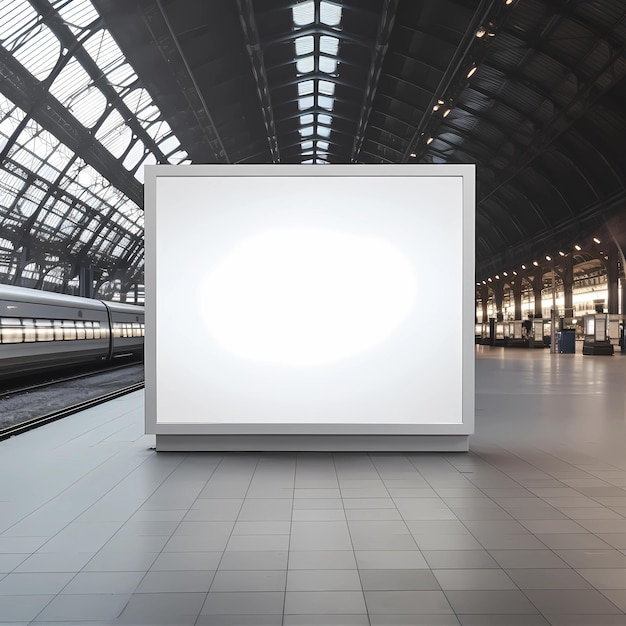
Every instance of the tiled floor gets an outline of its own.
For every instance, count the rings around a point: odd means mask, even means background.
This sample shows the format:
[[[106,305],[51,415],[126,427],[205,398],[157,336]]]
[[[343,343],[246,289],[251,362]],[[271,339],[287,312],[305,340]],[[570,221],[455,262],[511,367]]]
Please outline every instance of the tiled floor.
[[[0,444],[0,624],[246,625],[501,626],[626,626],[626,356],[551,355],[546,351],[479,349],[477,355],[477,431],[468,454],[200,454],[154,453],[152,438],[142,435],[142,394],[133,395]]]

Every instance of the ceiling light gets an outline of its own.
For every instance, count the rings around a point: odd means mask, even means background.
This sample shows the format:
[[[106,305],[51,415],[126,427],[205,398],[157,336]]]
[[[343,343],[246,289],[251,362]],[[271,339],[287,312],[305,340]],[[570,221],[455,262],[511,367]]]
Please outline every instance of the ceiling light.
[[[469,71],[466,76],[467,78],[471,78],[477,70],[478,68],[475,64]]]
[[[482,282],[483,285],[486,285],[486,281],[484,279]]]
[[[509,6],[510,5],[515,1],[513,0],[505,0],[505,5]]]
[[[582,250],[581,246],[580,246],[577,244],[575,244],[574,247],[577,251],[581,251]]]
[[[451,110],[450,108],[449,108],[444,111],[443,116],[445,118],[450,114]]]
[[[439,105],[443,105],[445,103],[444,100],[439,99],[438,101],[437,101]]]
[[[488,278],[488,282],[492,282],[492,278]]]
[[[433,143],[431,142],[435,139],[432,137],[430,137],[427,141],[426,143],[428,144]]]
[[[323,1],[320,4],[320,22],[328,26],[339,26],[342,16],[342,7]]]
[[[503,272],[503,275],[506,277],[508,277],[508,273],[507,272]]]
[[[440,106],[439,104],[436,104],[434,105],[432,110],[435,112],[439,110]]]
[[[593,240],[596,244],[600,244],[602,242],[596,237],[594,237]]]
[[[517,276],[518,275],[516,271],[514,271],[512,272],[514,276]]]
[[[547,257],[545,257],[547,261],[552,261],[552,257],[548,255],[545,256]]]
[[[476,30],[475,35],[478,38],[482,38],[486,36],[487,34],[487,29],[483,26],[481,26]]]
[[[410,157],[415,158],[416,158],[417,154],[413,152],[411,154],[410,152]]]
[[[566,255],[566,253],[562,251],[559,251],[559,255],[563,257],[567,256]]]
[[[537,267],[538,265],[539,267],[539,263],[537,261],[533,261],[533,265]]]
[[[525,264],[522,264],[521,267],[522,269],[526,270],[527,268]]]
[[[500,278],[500,276],[496,274],[495,277],[498,281]]]

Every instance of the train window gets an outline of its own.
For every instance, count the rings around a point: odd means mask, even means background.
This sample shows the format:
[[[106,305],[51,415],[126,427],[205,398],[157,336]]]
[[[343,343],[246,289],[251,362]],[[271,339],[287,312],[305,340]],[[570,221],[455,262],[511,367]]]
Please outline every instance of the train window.
[[[54,320],[53,323],[54,339],[55,341],[62,340],[63,340],[64,336],[63,331],[63,325],[62,321],[58,320]]]
[[[143,323],[141,323],[141,337],[144,337],[145,335],[145,324]]]
[[[22,323],[23,327],[24,338],[24,342],[36,342],[36,333],[34,320],[30,319],[23,319]]]
[[[94,339],[106,338],[106,334],[103,334],[101,329],[100,326],[100,322],[96,321],[94,322],[93,323],[93,335]]]
[[[20,318],[2,318],[0,321],[1,326],[0,327],[2,342],[3,344],[8,343],[21,343],[23,340],[23,335]]]
[[[54,341],[54,333],[51,320],[39,320],[39,319],[35,321],[36,327],[36,340],[40,342],[43,341]]]
[[[86,321],[84,322],[85,330],[85,338],[88,339],[94,339],[93,324],[91,321]]]
[[[76,339],[81,340],[86,339],[85,332],[84,322],[80,321],[75,321],[76,331]]]
[[[114,338],[118,338],[122,337],[122,331],[121,324],[116,322],[113,325],[113,336]]]
[[[132,323],[133,333],[133,337],[141,337],[141,326],[138,322],[134,322]]]
[[[76,329],[72,320],[63,320],[63,336],[64,340],[76,340]]]

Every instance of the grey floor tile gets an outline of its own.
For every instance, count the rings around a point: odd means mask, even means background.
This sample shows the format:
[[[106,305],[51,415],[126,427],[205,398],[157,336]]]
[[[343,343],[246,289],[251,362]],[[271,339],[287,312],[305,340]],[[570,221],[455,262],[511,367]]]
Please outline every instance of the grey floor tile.
[[[150,567],[150,571],[190,571],[197,570],[208,571],[217,569],[223,553],[218,551],[211,552],[183,552],[179,553],[173,552],[164,552],[159,555]]]
[[[387,497],[385,498],[352,498],[345,501],[342,505],[346,510],[353,509],[396,509],[396,505],[393,499]]]
[[[384,509],[345,509],[345,516],[348,521],[359,520],[388,520],[392,521],[401,520],[402,518],[399,512],[394,508],[388,508]]]
[[[214,571],[149,571],[144,577],[136,590],[137,593],[155,594],[153,593],[186,592],[193,593],[208,592],[214,577]]]
[[[626,533],[626,519],[588,519],[579,521],[580,526],[591,532],[598,534],[610,534],[617,533],[622,534]]]
[[[290,569],[287,576],[287,591],[361,591],[361,582],[359,576],[359,572],[355,569],[347,569],[343,570],[337,569]]]
[[[366,608],[362,591],[288,591],[285,595],[285,615],[302,614],[366,614]]]
[[[524,527],[534,534],[561,533],[585,533],[585,528],[572,520],[554,520],[524,520],[521,522]]]
[[[555,553],[550,550],[491,550],[490,554],[498,563],[503,568],[517,568],[515,569],[526,568],[536,569],[543,568],[553,569],[560,568],[566,568],[571,567]]]
[[[502,569],[465,569],[450,569],[434,570],[433,573],[441,587],[444,591],[453,590],[498,590],[517,589],[516,585]]]
[[[599,533],[597,537],[616,549],[622,550],[626,549],[626,533]]]
[[[10,573],[0,580],[0,596],[31,595],[46,595],[59,593],[72,578],[73,573]]]
[[[290,534],[284,534],[282,535],[232,535],[228,540],[226,547],[226,551],[281,551],[288,550],[290,545]]]
[[[177,535],[173,536],[167,541],[162,550],[164,552],[191,552],[202,551],[206,552],[217,551],[224,551],[229,539],[229,534],[222,533],[217,535],[212,535],[208,534],[203,536],[183,535]]]
[[[613,568],[593,569],[581,568],[576,571],[595,588],[601,590],[626,590],[626,569],[622,568]]]
[[[470,534],[447,534],[441,535],[432,533],[427,535],[413,535],[419,549],[423,551],[430,550],[481,550],[484,548],[477,539]]]
[[[219,570],[254,570],[287,569],[288,551],[225,551],[219,564]]]
[[[216,573],[210,588],[211,592],[242,592],[246,591],[255,592],[284,591],[286,586],[286,570],[253,570],[249,571],[229,570],[221,570]]]
[[[536,535],[539,540],[552,550],[565,550],[569,549],[586,550],[596,550],[609,549],[613,547],[592,533],[568,533],[564,534],[540,534]]]
[[[342,521],[323,521],[321,522],[293,522],[289,547],[292,550],[300,551],[323,550],[352,550],[352,543],[347,523]]]
[[[62,591],[63,594],[131,594],[134,592],[144,576],[144,572],[81,572],[76,575],[67,585]]]
[[[284,592],[210,592],[207,596],[201,611],[201,615],[239,614],[243,615],[276,615],[282,613],[285,594]]]
[[[622,589],[604,589],[600,592],[622,611],[622,612],[626,612],[626,590]]]
[[[547,615],[550,626],[626,626],[626,615],[610,615],[606,614],[598,615],[586,615],[563,614],[559,615]]]
[[[186,626],[194,624],[199,614],[206,597],[207,593],[169,593],[165,594],[133,594],[129,600],[116,623],[126,624],[134,626],[150,626],[163,624]]]
[[[621,568],[626,567],[626,555],[619,551],[612,549],[606,550],[555,550],[556,554],[569,565],[574,568],[587,568],[591,569],[602,568]]]
[[[13,571],[17,573],[26,572],[54,573],[52,572],[79,572],[94,555],[94,553],[35,553],[18,565]],[[14,556],[12,555],[0,555],[0,560],[5,556]]]
[[[344,509],[344,502],[339,498],[323,498],[319,499],[307,498],[304,498],[293,501],[293,511],[300,510],[323,509],[327,510],[331,509],[342,510]]]
[[[0,536],[0,554],[17,554],[32,553],[36,551],[50,539],[44,536],[40,537],[16,537]]]
[[[337,614],[331,615],[314,614],[312,615],[289,615],[285,616],[285,620],[282,626],[370,626],[369,617],[365,614],[347,615],[349,614]]]
[[[446,592],[446,596],[456,614],[531,614],[539,612],[536,608],[521,591],[515,590],[451,590]]]
[[[428,565],[432,569],[495,568],[499,568],[498,563],[491,557],[489,553],[483,550],[437,550],[433,551],[425,550],[422,553]]]
[[[430,521],[408,520],[406,524],[410,532],[415,535],[445,535],[454,534],[458,535],[469,534],[469,530],[462,522],[457,520]]]
[[[29,559],[33,558],[30,553],[18,554],[20,553],[14,553],[12,554],[0,554],[0,574],[8,573],[19,567],[23,563]]]
[[[83,568],[84,571],[141,571],[146,572],[154,562],[159,554],[155,552],[138,552],[130,550],[125,552],[118,552],[103,550],[95,555]]]
[[[0,616],[3,621],[12,621],[19,622],[24,621],[29,622],[34,619],[50,601],[54,599],[54,595],[22,595],[18,596],[0,596]]]
[[[295,570],[303,570],[310,569],[321,570],[340,569],[344,570],[357,568],[354,551],[348,551],[290,551],[288,567]]]
[[[439,590],[440,586],[432,572],[428,570],[417,570],[401,569],[399,570],[361,570],[359,574],[363,590],[368,591],[395,591]]]
[[[371,534],[370,532],[356,531],[352,530],[350,534],[352,545],[355,550],[417,550],[418,546],[413,536],[407,532],[403,534]]]
[[[456,615],[460,622],[461,626],[550,626],[550,623],[543,616],[536,614],[532,614],[506,615],[502,614],[482,615],[478,614],[476,615],[471,614],[467,615]]]
[[[565,613],[586,614],[620,613],[621,611],[600,592],[594,589],[577,589],[575,590],[528,590],[524,592],[542,614],[561,614]]]
[[[263,499],[248,499],[244,500],[240,513],[237,519],[240,521],[285,520],[291,520],[292,501],[288,499],[275,499],[265,498]]]
[[[283,626],[283,615],[282,614],[271,615],[200,615],[193,626]]]
[[[372,615],[379,614],[415,614],[419,612],[427,614],[439,614],[454,613],[442,591],[395,591],[364,591],[368,612]]]
[[[380,550],[376,551],[355,551],[357,563],[359,570],[366,569],[428,569],[428,565],[420,551],[391,551]]]
[[[342,521],[346,519],[345,511],[341,509],[294,509],[292,516],[292,521]]]
[[[131,599],[131,595],[111,594],[86,594],[74,595],[57,595],[37,616],[37,621],[74,622],[80,620],[113,620],[118,617]]]
[[[371,626],[459,626],[460,623],[455,615],[447,614],[412,614],[404,615],[383,614],[379,615],[370,615]]]
[[[521,590],[532,589],[563,590],[584,589],[588,589],[592,586],[578,573],[572,569],[551,569],[547,568],[539,569],[507,569],[506,572]]]
[[[495,550],[546,550],[546,544],[539,540],[536,536],[529,534],[503,534],[499,535],[481,535],[478,539],[484,548],[490,551]],[[554,535],[547,535],[551,537]]]

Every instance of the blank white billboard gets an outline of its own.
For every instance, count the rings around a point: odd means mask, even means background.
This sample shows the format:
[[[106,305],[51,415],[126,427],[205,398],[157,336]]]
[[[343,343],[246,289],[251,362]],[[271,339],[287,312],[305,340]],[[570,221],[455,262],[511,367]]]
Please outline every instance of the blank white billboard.
[[[146,178],[146,361],[147,432],[170,434],[260,434],[267,433],[330,434],[469,434],[473,428],[473,219],[474,169],[470,166],[152,166]]]

